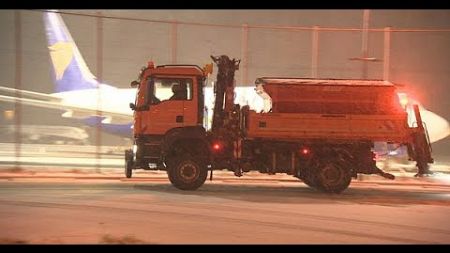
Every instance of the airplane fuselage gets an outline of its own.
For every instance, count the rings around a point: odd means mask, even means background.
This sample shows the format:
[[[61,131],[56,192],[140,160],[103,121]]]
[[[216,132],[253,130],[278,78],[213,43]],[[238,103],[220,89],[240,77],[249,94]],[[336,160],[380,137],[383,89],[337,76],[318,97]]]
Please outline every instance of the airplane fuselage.
[[[133,113],[129,107],[129,103],[133,102],[136,94],[136,89],[132,88],[128,89],[121,89],[109,86],[100,85],[99,89],[90,89],[70,91],[51,94],[54,96],[60,98],[63,105],[72,106],[76,106],[81,108],[92,109],[102,111],[113,112],[131,116],[132,117]]]

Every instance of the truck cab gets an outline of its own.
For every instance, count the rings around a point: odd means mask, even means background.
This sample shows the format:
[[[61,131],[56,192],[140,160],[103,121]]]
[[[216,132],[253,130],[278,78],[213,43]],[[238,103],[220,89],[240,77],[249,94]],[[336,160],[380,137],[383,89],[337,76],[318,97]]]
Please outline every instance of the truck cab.
[[[164,65],[153,68],[151,64],[144,72],[139,84],[137,92],[135,108],[134,137],[138,137],[148,135],[164,135],[169,129],[202,125],[203,123],[203,109],[204,105],[203,92],[203,86],[205,78],[204,72],[200,67],[191,65]]]
[[[176,165],[176,157],[191,155],[196,165],[206,163],[202,161],[207,159],[207,151],[206,132],[203,126],[204,99],[203,88],[207,75],[212,72],[212,65],[207,65],[203,69],[195,65],[167,65],[155,66],[151,61],[147,67],[143,68],[137,80],[132,82],[131,86],[137,86],[136,102],[129,105],[134,112],[134,123],[133,128],[134,142],[133,149],[127,150],[125,154],[126,164],[126,176],[131,177],[132,169],[160,169],[165,170]],[[190,168],[191,174],[185,169],[186,178],[192,177],[191,173],[199,175],[198,171],[191,172],[197,168]],[[200,157],[196,154],[206,154]],[[197,151],[202,148],[202,152]]]

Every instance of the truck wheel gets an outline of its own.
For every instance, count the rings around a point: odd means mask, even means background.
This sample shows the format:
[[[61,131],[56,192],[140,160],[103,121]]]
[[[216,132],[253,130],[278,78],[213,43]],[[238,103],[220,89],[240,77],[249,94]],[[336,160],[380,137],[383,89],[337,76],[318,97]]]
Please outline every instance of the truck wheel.
[[[341,166],[332,162],[328,162],[322,166],[317,169],[316,180],[317,186],[316,184],[317,189],[325,192],[332,193],[339,193],[347,189],[351,181],[351,171],[343,166]]]
[[[167,170],[169,180],[175,187],[181,190],[195,190],[202,186],[206,180],[207,176],[207,169],[199,159],[196,159],[190,156],[183,156],[172,163]]]
[[[125,174],[126,178],[131,178],[132,176],[132,169],[134,168],[134,164],[132,150],[126,150],[125,153]]]

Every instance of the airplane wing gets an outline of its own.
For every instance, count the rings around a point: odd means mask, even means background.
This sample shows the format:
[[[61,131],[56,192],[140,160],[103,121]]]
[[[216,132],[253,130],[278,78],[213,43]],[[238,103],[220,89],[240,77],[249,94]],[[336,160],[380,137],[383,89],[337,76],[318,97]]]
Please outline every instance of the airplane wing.
[[[18,90],[18,89],[1,86],[0,87],[0,92],[8,94],[12,94],[14,96],[19,93],[21,94],[21,96],[30,98],[43,100],[50,101],[60,101],[61,99],[57,97],[47,94],[37,92],[22,90]]]
[[[85,118],[93,116],[100,115],[105,118],[103,123],[128,124],[132,121],[132,115],[128,114],[105,110],[97,110],[93,108],[65,104],[61,98],[47,94],[23,90],[19,90],[11,88],[5,87],[0,86],[0,91],[4,93],[9,93],[13,95],[9,96],[5,95],[0,95],[0,101],[11,103],[20,102],[21,104],[45,108],[51,109],[62,110],[66,111],[61,115],[64,117],[81,118]],[[16,97],[17,92],[21,93],[22,97]]]

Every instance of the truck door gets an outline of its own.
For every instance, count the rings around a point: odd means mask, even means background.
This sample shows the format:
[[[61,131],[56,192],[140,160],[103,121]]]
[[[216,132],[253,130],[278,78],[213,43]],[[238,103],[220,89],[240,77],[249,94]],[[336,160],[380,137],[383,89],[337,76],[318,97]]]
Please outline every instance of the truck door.
[[[198,79],[186,79],[187,97],[183,102],[184,122],[184,126],[192,126],[201,125],[203,121],[202,117],[199,118],[199,109],[203,110],[203,102],[199,106],[198,100],[199,102],[199,96],[203,95],[202,94],[202,89],[201,84],[198,83]]]
[[[186,101],[192,100],[192,78],[188,77],[155,77],[154,80],[153,90],[149,90],[150,100],[150,108],[148,112],[149,114],[148,120],[146,120],[147,127],[146,134],[163,134],[172,128],[183,127],[186,121],[184,109]]]

